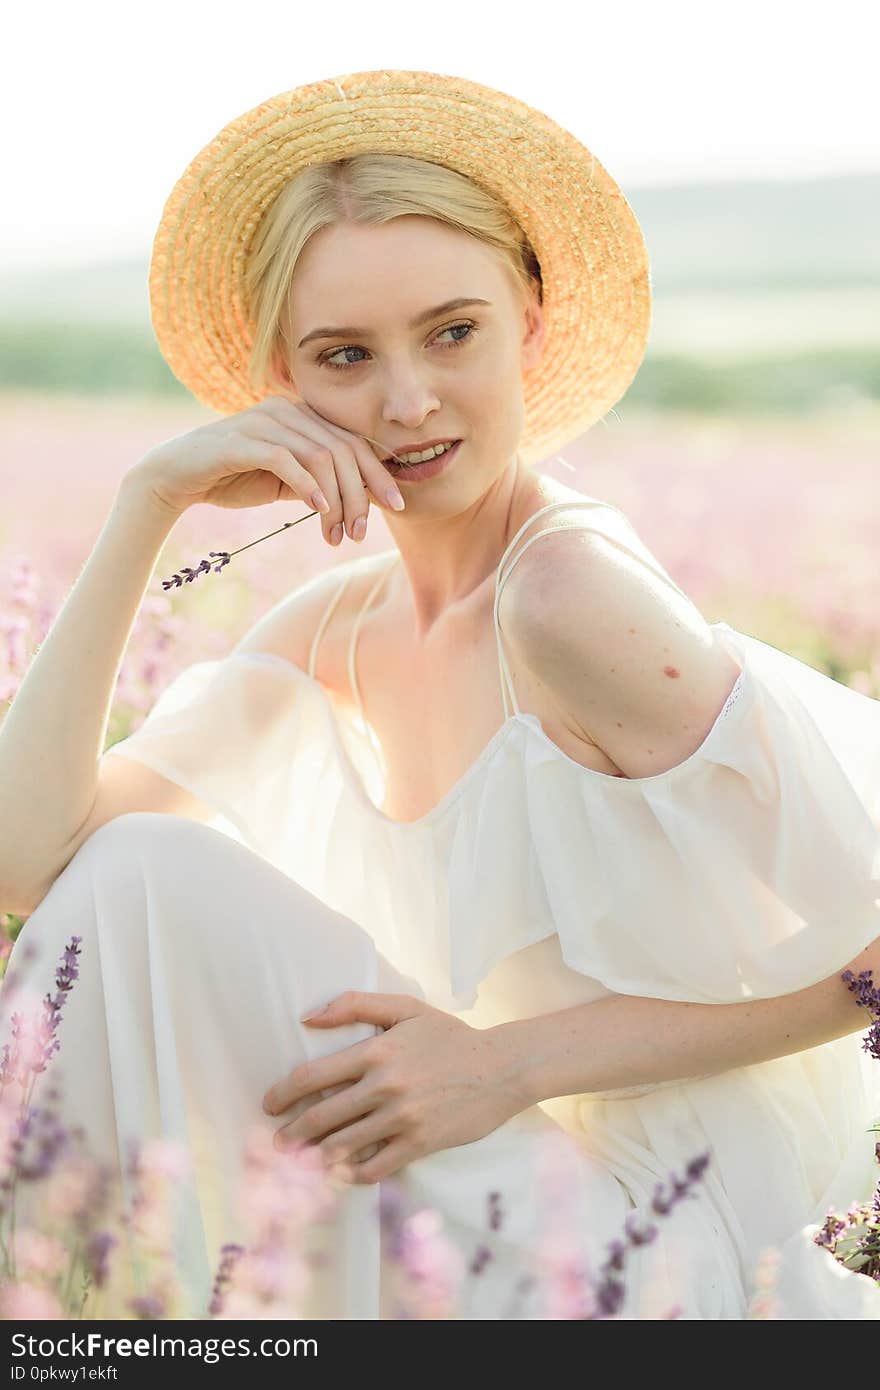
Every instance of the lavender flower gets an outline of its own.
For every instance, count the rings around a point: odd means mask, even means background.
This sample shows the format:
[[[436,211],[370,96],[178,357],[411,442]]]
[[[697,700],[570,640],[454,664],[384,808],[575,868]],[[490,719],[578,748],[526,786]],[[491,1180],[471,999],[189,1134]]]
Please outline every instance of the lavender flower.
[[[616,1315],[622,1306],[625,1296],[625,1284],[620,1276],[624,1270],[628,1249],[651,1243],[656,1237],[658,1229],[655,1223],[642,1224],[634,1211],[625,1220],[626,1241],[616,1240],[609,1244],[607,1259],[600,1269],[594,1292],[596,1303],[595,1311],[587,1315],[585,1320],[598,1320]],[[651,1205],[652,1210],[659,1215],[668,1215],[677,1203],[694,1194],[693,1190],[702,1177],[711,1158],[708,1152],[698,1156],[688,1164],[683,1179],[671,1175],[668,1193],[662,1184],[656,1185]],[[669,1316],[677,1316],[679,1310],[672,1310]]]
[[[276,531],[269,533],[248,545],[231,552],[210,551],[209,556],[220,559],[220,563],[213,569],[216,574],[230,562],[231,557],[272,536],[311,517],[319,514],[317,510],[312,510],[293,522],[286,523]],[[163,589],[167,590],[172,587],[181,587],[183,583],[190,583],[201,574],[210,572],[212,567],[208,560],[203,559],[195,569],[184,567],[170,579],[162,581]],[[395,452],[380,444],[385,454],[401,463],[404,461]],[[363,438],[374,444],[379,443],[364,435]]]
[[[867,1008],[873,1018],[873,1022],[864,1040],[863,1047],[875,1059],[880,1060],[880,989],[873,985],[872,971],[868,968],[855,977],[852,971],[844,971],[841,977],[847,984],[848,989],[855,995],[858,1006]]]
[[[413,1208],[406,1196],[404,1186],[397,1180],[391,1177],[381,1184],[379,1209],[386,1282],[385,1299],[393,1308],[393,1317],[398,1320],[434,1319],[454,1316],[455,1301],[464,1276],[464,1262],[458,1249],[443,1232],[443,1217],[431,1207]]]
[[[164,591],[174,587],[181,587],[185,583],[191,583],[201,574],[211,573],[212,567],[216,574],[228,564],[233,556],[288,528],[296,525],[314,515],[318,515],[318,511],[310,511],[295,521],[285,523],[282,527],[232,552],[209,551],[209,556],[220,560],[218,565],[212,566],[209,560],[203,558],[196,568],[184,567],[169,579],[161,581]]]
[[[213,1316],[223,1312],[223,1291],[230,1281],[236,1263],[246,1250],[242,1245],[230,1242],[224,1244],[221,1248],[221,1258],[212,1292],[212,1296],[209,1306],[209,1313]]]
[[[101,1288],[106,1285],[109,1272],[109,1259],[110,1251],[119,1244],[119,1238],[111,1232],[105,1230],[94,1232],[87,1243],[85,1252],[86,1258],[86,1263],[90,1278],[95,1287]]]
[[[145,1320],[160,1320],[166,1315],[166,1307],[165,1300],[158,1294],[137,1295],[128,1300],[128,1307],[135,1313],[138,1318]]]
[[[65,1000],[79,974],[78,959],[82,937],[74,934],[64,949],[60,964],[56,967],[55,980],[57,993],[54,998],[47,993],[43,1001],[43,1018],[37,1022],[30,1039],[30,1049],[24,1049],[23,1019],[21,1014],[15,1012],[11,1017],[13,1045],[11,1053],[8,1044],[4,1045],[0,1073],[0,1093],[9,1082],[17,1081],[25,1091],[35,1083],[36,1076],[44,1072],[51,1058],[60,1048],[60,1042],[56,1036]],[[31,1097],[27,1092],[26,1101]]]
[[[844,1218],[829,1208],[822,1226],[813,1237],[814,1243],[824,1248],[845,1267],[865,1275],[880,1283],[880,1180],[878,1180],[873,1196],[867,1203],[852,1203]],[[843,971],[841,977],[855,997],[858,1005],[867,1008],[873,1020],[863,1043],[863,1049],[880,1061],[880,990],[874,986],[872,972],[869,968],[856,977],[851,970]],[[875,1161],[880,1165],[880,1141],[874,1149]]]

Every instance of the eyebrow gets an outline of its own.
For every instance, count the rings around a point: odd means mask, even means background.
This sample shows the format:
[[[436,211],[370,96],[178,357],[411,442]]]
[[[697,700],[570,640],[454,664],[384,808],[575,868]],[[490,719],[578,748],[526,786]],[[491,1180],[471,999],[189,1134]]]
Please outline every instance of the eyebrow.
[[[410,321],[409,328],[415,328],[446,312],[473,305],[491,306],[490,302],[479,298],[456,298],[422,312]],[[354,326],[343,326],[339,327],[322,327],[314,329],[301,340],[298,347],[302,348],[305,344],[315,339],[354,336],[368,337],[371,330]]]

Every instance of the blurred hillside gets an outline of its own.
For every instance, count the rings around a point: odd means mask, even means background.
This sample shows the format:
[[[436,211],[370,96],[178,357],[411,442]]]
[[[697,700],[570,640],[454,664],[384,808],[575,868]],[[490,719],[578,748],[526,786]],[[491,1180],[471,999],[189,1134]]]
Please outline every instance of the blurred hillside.
[[[651,254],[654,307],[651,336],[645,360],[626,398],[628,409],[787,413],[832,407],[856,410],[880,397],[880,173],[787,182],[738,182],[625,189],[626,194],[641,223]],[[37,271],[0,271],[0,391],[74,392],[87,395],[140,394],[191,399],[161,358],[150,326],[146,260]]]

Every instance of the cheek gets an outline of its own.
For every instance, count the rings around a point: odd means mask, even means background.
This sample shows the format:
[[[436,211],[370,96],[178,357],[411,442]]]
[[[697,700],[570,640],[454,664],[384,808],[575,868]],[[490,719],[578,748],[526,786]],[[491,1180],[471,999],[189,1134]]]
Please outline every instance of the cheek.
[[[511,400],[520,387],[519,368],[512,362],[494,357],[481,363],[462,377],[461,392],[477,415],[495,415],[499,407]]]
[[[487,437],[504,441],[518,429],[522,408],[522,384],[518,371],[485,373],[469,398],[469,418],[480,422],[481,432]]]

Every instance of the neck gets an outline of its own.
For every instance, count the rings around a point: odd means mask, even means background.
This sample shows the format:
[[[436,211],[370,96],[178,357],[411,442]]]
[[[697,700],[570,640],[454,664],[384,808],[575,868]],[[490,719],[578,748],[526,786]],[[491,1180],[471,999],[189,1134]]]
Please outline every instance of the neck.
[[[467,605],[495,574],[502,554],[526,516],[539,504],[541,479],[515,457],[508,468],[474,504],[456,515],[402,521],[398,514],[385,512],[387,523],[400,552],[399,583],[409,590],[408,602],[416,637],[423,640],[441,617]]]

